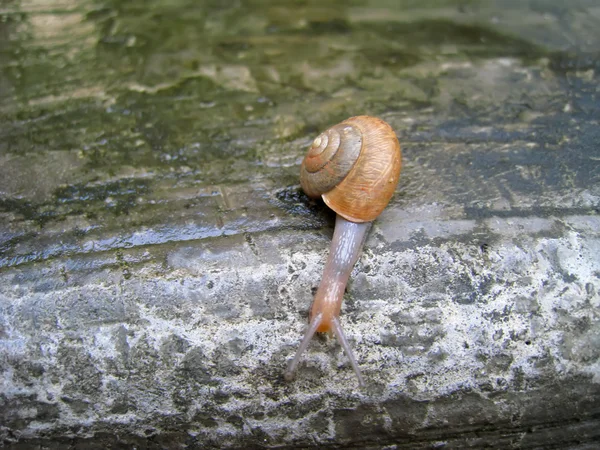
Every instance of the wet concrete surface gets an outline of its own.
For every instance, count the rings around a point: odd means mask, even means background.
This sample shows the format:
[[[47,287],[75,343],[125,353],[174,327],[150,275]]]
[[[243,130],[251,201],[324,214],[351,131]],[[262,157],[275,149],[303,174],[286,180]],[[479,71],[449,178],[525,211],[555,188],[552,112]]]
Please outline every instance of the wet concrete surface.
[[[599,87],[600,10],[593,0],[563,2],[406,2],[400,6],[381,1],[323,6],[321,2],[194,5],[183,2],[67,2],[0,2],[0,437],[7,448],[301,448],[314,446],[360,448],[594,448],[600,438],[600,215],[600,114]],[[299,163],[312,138],[329,126],[356,113],[378,115],[391,124],[402,143],[404,167],[396,194],[372,229],[347,290],[341,318],[368,385],[361,390],[337,340],[323,336],[312,343],[293,382],[283,381],[283,371],[301,339],[331,238],[334,217],[322,203],[309,200],[299,189]]]

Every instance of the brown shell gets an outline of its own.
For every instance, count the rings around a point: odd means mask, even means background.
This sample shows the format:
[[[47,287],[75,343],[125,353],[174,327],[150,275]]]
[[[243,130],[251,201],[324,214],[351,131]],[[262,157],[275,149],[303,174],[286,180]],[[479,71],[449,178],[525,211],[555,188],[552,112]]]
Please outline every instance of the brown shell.
[[[392,128],[383,120],[368,116],[357,116],[348,119],[330,128],[315,139],[302,164],[300,178],[302,187],[306,194],[312,197],[322,196],[325,203],[338,214],[353,222],[365,222],[374,220],[388,204],[394,192],[399,179],[401,164],[401,154],[399,142]]]

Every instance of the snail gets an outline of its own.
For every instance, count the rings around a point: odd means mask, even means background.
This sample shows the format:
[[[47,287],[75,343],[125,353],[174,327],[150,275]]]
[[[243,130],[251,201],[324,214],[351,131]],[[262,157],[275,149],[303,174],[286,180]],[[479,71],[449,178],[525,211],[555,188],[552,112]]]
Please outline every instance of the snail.
[[[398,183],[401,166],[401,154],[399,142],[392,128],[383,120],[368,116],[357,116],[348,119],[330,128],[315,139],[302,163],[300,178],[302,188],[309,197],[315,198],[322,197],[326,205],[336,212],[335,228],[330,250],[321,282],[314,299],[310,314],[308,328],[294,357],[289,363],[284,375],[286,380],[292,380],[302,354],[307,348],[315,332],[334,332],[351,363],[360,386],[364,386],[364,380],[344,332],[339,317],[345,288],[353,267],[357,260],[372,222],[388,204]]]

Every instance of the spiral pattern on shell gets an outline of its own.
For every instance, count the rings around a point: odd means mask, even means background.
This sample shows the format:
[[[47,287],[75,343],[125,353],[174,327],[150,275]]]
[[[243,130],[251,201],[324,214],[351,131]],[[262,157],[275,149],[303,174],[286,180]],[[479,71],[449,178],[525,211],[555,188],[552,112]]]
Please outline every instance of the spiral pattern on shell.
[[[322,133],[314,140],[302,164],[300,178],[303,191],[312,198],[321,196],[329,207],[348,220],[355,222],[364,222],[373,220],[387,206],[398,182],[401,166],[401,157],[400,146],[393,130],[387,123],[380,119],[368,116],[357,116],[346,120]]]
[[[362,145],[362,137],[360,131],[356,128],[341,122],[320,134],[313,142],[304,159],[301,172],[301,184],[305,192],[312,197],[317,197],[333,189],[348,174],[358,158]]]

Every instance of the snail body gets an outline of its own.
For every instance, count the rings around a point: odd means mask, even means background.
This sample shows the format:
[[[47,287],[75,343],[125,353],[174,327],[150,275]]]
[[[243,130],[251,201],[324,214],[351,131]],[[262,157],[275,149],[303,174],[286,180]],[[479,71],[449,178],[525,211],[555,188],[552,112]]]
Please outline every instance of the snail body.
[[[380,214],[390,201],[399,179],[401,164],[400,145],[392,128],[383,120],[368,116],[357,116],[348,119],[330,128],[315,139],[302,163],[300,178],[302,188],[307,195],[314,198],[322,197],[324,201],[337,215],[333,239],[321,282],[314,299],[309,319],[309,326],[299,348],[284,374],[286,379],[292,379],[300,359],[315,332],[333,331],[349,358],[361,386],[365,383],[341,325],[339,318],[344,291],[352,269],[357,260],[372,222]]]

